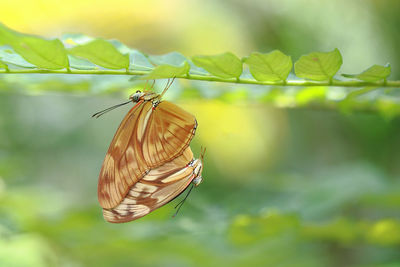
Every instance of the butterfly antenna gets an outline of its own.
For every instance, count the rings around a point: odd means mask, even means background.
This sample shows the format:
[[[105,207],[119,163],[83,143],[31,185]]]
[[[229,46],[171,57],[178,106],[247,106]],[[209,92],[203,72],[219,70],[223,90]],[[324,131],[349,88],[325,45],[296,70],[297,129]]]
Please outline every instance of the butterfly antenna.
[[[176,77],[172,77],[174,78],[170,81],[170,79],[168,79],[167,83],[163,91],[160,96],[160,100],[163,96],[173,83]]]
[[[175,207],[175,209],[177,209],[175,213],[172,217],[175,217],[178,213],[186,200],[191,192],[194,186],[193,184],[192,184],[188,192],[184,198],[184,199],[181,200]]]
[[[155,80],[152,81],[154,82],[152,82],[150,87],[148,88],[150,89],[146,89],[146,88],[149,83],[149,82],[147,79],[144,87],[143,90],[143,92],[152,91],[152,89],[153,89],[155,84]]]
[[[153,90],[156,80],[153,80],[153,82],[150,88],[150,90]]]
[[[92,117],[98,118],[108,112],[114,109],[127,104],[133,101],[129,100],[129,101],[119,104],[113,106],[98,112],[92,115]]]
[[[203,150],[203,147],[201,147],[201,151],[200,156],[201,161],[203,161],[206,151],[206,147],[205,146]]]
[[[148,81],[147,79],[143,88],[143,91],[146,91],[147,83],[148,85]]]

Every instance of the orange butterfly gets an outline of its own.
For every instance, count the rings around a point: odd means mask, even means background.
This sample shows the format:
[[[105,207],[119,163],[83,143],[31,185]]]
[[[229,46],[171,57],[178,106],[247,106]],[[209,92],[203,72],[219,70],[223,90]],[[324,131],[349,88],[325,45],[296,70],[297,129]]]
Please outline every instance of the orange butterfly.
[[[194,116],[170,102],[160,100],[172,83],[173,79],[165,88],[161,95],[147,91],[143,92],[138,91],[130,97],[129,101],[94,114],[95,118],[112,109],[130,102],[136,103],[122,121],[112,141],[105,157],[99,177],[98,190],[98,198],[106,219],[107,210],[112,210],[127,200],[128,193],[142,184],[138,182],[149,175],[160,172],[160,187],[169,185],[172,191],[174,187],[169,184],[164,180],[171,175],[173,170],[182,170],[187,165],[186,171],[194,167],[192,176],[185,175],[179,177],[193,180],[201,176],[202,164],[197,160],[196,165],[190,166],[193,158],[189,145],[196,131],[197,122]],[[155,207],[146,206],[151,211],[168,202],[167,200]],[[187,186],[183,190],[175,184],[175,191],[179,192],[174,197],[180,194]],[[184,165],[181,164],[186,161]]]

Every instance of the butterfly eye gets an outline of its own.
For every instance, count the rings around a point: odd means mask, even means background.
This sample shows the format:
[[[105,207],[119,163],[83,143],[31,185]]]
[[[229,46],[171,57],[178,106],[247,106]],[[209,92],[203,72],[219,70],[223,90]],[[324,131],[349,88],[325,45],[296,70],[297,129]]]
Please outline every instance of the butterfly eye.
[[[135,93],[130,96],[131,97],[129,98],[135,102],[139,102],[141,95],[142,97],[142,92],[139,90],[138,89]]]

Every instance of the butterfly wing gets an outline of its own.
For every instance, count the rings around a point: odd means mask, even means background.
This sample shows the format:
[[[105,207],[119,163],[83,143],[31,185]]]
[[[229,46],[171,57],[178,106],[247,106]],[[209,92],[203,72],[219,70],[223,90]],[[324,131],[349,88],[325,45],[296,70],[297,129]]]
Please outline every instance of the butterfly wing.
[[[117,206],[128,192],[131,186],[141,178],[148,170],[147,164],[145,162],[142,153],[140,140],[144,131],[144,119],[148,113],[152,111],[152,104],[146,101],[130,111],[124,118],[114,136],[104,160],[99,176],[98,191],[98,197],[100,205],[104,208],[111,208]]]
[[[193,155],[189,146],[182,155],[172,161],[152,170],[136,183],[132,187],[124,199],[119,205],[112,209],[103,209],[103,215],[106,220],[113,223],[121,223],[131,221],[142,217],[167,203],[183,192],[195,177],[192,166],[187,165],[192,161]]]
[[[154,168],[174,159],[181,155],[189,145],[195,133],[197,122],[194,116],[171,102],[165,101],[161,101],[153,111],[149,119],[145,135],[143,137],[143,141],[142,146],[144,159],[150,168]]]

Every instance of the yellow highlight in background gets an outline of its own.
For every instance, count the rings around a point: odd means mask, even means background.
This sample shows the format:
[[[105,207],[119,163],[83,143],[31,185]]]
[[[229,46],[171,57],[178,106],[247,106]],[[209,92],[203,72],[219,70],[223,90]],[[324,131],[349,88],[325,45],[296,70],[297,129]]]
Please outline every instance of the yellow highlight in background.
[[[196,142],[203,146],[207,147],[207,152],[206,157],[210,157],[220,171],[229,174],[232,178],[243,179],[243,176],[250,171],[264,170],[280,156],[276,154],[277,149],[285,138],[286,132],[286,117],[284,111],[256,105],[240,105],[229,103],[230,104],[217,100],[201,101],[179,104],[185,109],[196,115],[199,125],[196,134]]]

